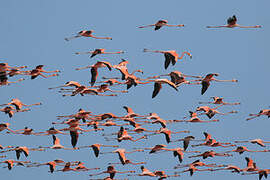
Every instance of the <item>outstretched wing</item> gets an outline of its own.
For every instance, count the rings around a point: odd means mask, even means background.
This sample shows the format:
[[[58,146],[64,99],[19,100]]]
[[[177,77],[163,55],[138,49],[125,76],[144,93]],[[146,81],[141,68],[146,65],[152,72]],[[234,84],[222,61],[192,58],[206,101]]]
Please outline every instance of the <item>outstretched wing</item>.
[[[152,94],[152,98],[156,97],[156,96],[160,91],[162,87],[162,85],[161,84],[156,82],[154,85],[154,90]]]
[[[201,95],[203,95],[206,91],[210,85],[210,82],[206,81],[202,81],[201,85],[202,83]]]

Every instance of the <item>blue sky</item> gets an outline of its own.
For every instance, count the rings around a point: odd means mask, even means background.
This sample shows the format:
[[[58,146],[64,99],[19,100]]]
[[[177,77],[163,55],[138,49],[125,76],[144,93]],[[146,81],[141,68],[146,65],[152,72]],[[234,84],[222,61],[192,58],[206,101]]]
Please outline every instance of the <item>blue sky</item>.
[[[27,126],[32,128],[36,131],[43,131],[52,126],[51,122],[56,120],[56,115],[71,114],[82,108],[91,111],[96,114],[110,112],[120,115],[124,115],[123,105],[132,107],[138,114],[145,114],[156,111],[162,119],[180,119],[196,108],[199,101],[208,101],[210,96],[223,96],[227,102],[239,101],[242,105],[236,106],[227,106],[219,109],[224,113],[235,109],[240,113],[227,116],[217,116],[221,121],[217,123],[197,124],[189,124],[181,123],[169,125],[171,130],[190,130],[192,135],[198,138],[202,138],[202,132],[207,131],[220,141],[229,141],[256,138],[261,138],[269,141],[268,122],[265,116],[249,122],[245,121],[249,113],[255,113],[262,109],[269,108],[269,51],[269,2],[265,0],[258,1],[215,1],[211,0],[201,1],[182,1],[172,0],[168,2],[151,0],[145,1],[74,1],[21,1],[9,0],[1,3],[0,10],[1,33],[0,58],[2,62],[7,62],[12,66],[27,65],[30,69],[40,64],[44,64],[46,70],[61,70],[60,76],[47,79],[40,77],[34,80],[29,79],[17,84],[1,87],[1,104],[8,102],[12,98],[17,97],[27,104],[42,102],[43,106],[33,107],[30,112],[18,113],[10,120],[4,113],[0,114],[1,122],[10,122],[13,129],[21,129]],[[165,86],[156,98],[152,99],[153,84],[141,85],[130,89],[129,93],[120,95],[116,97],[103,97],[89,96],[63,97],[56,91],[48,90],[48,87],[59,86],[72,79],[86,85],[90,80],[90,74],[89,70],[75,71],[75,68],[93,64],[99,60],[109,61],[113,64],[119,63],[122,57],[130,62],[128,66],[129,70],[142,69],[144,73],[143,77],[168,73],[175,70],[188,74],[203,76],[211,72],[220,74],[219,79],[238,79],[239,83],[221,83],[213,82],[205,94],[200,96],[200,86],[181,86],[178,92],[169,87]],[[87,167],[99,167],[105,170],[108,162],[118,162],[117,155],[104,155],[97,159],[93,155],[89,150],[82,150],[75,152],[62,150],[56,151],[49,150],[43,153],[39,152],[32,152],[26,160],[45,162],[57,158],[61,158],[66,161],[79,160],[84,161]],[[2,177],[13,179],[26,176],[32,179],[51,179],[64,178],[69,179],[78,178],[87,179],[89,172],[76,173],[72,172],[48,174],[48,167],[34,168],[24,168],[18,167],[9,172],[5,169],[0,169]],[[151,170],[160,169],[172,174],[177,161],[170,153],[162,153],[158,155],[150,155],[146,153],[127,155],[132,160],[138,158],[138,162],[146,159],[148,163],[146,167]],[[1,142],[2,146],[13,145],[35,147],[41,145],[46,146],[51,145],[51,137],[43,137],[11,135],[1,131]],[[244,157],[248,156],[254,159],[260,168],[269,168],[269,153],[245,153],[239,156],[235,154],[230,158],[212,158],[205,161],[226,164],[234,164],[244,168],[245,164]],[[190,61],[188,57],[164,71],[164,59],[162,54],[143,53],[144,48],[159,50],[175,50],[179,52],[186,50],[190,51],[194,57]],[[186,174],[181,175],[186,179],[238,179],[254,179],[254,176],[244,176],[232,174],[228,172],[216,172],[213,177],[211,173],[203,172],[195,175],[191,178]],[[238,18],[238,23],[242,25],[262,25],[262,29],[206,29],[207,25],[224,25],[228,17],[235,14]],[[129,150],[135,147],[150,147],[156,144],[167,144],[162,136],[158,135],[139,142],[120,142],[120,146]],[[94,30],[96,36],[111,36],[113,40],[99,40],[88,38],[80,38],[67,42],[63,39],[83,30]],[[108,51],[124,50],[126,54],[116,55],[100,55],[91,59],[86,55],[75,55],[74,52],[92,50],[97,48],[104,48]],[[170,24],[185,24],[185,28],[174,28],[164,27],[155,32],[152,28],[140,29],[136,27],[143,25],[152,24],[161,19],[167,19]],[[96,143],[111,144],[97,134],[84,135],[79,138],[78,146]],[[105,69],[99,69],[100,76],[121,76],[117,71],[109,72]],[[65,146],[70,146],[70,136],[58,136]],[[139,167],[126,166],[128,167],[117,166],[118,170],[133,169],[140,173]],[[251,149],[262,149],[254,144],[246,146]],[[106,132],[118,131],[118,128],[106,128]],[[158,125],[153,126],[145,125],[146,128],[159,129]],[[179,142],[168,146],[170,147],[183,146]],[[15,158],[14,153],[8,153],[8,158]],[[189,158],[185,158],[184,163],[192,162]],[[185,135],[176,135],[172,138],[181,138]],[[223,148],[217,148],[216,151],[223,152]],[[203,151],[210,148],[199,148]],[[124,178],[120,174],[117,178]],[[103,151],[114,150],[109,148]]]

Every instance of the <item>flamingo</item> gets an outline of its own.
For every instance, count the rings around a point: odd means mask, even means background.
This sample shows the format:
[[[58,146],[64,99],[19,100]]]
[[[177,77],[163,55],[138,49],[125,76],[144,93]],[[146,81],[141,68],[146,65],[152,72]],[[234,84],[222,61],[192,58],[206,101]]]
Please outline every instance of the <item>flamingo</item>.
[[[38,146],[40,147],[38,148],[41,148],[46,149],[44,148],[53,149],[58,149],[73,150],[78,148],[67,148],[60,144],[60,139],[58,138],[54,135],[52,135],[53,139],[53,146],[49,147]]]
[[[157,170],[159,171],[154,171],[154,173],[155,175],[160,177],[159,180],[165,179],[169,177],[177,177],[181,176],[177,174],[171,175],[169,175],[165,174],[165,171],[163,171]]]
[[[184,153],[200,153],[200,151],[186,151],[182,148],[173,148],[171,149],[166,149],[169,151],[173,151],[173,155],[174,157],[178,157],[179,162],[182,163],[184,157]]]
[[[23,78],[19,79],[16,81],[8,81],[8,78],[3,78],[1,79],[0,80],[0,87],[6,85],[10,85],[11,84],[20,82],[26,80]]]
[[[97,37],[93,35],[94,30],[83,30],[79,32],[78,31],[77,35],[67,38],[64,39],[67,41],[68,41],[75,38],[82,37],[82,36],[85,37],[89,37],[97,39],[105,39],[112,40],[112,38],[110,37]]]
[[[200,76],[196,76],[183,74],[182,72],[178,71],[173,71],[168,74],[166,74],[150,77],[149,78],[149,79],[156,78],[160,78],[162,76],[170,76],[172,82],[176,84],[178,86],[180,86],[182,84],[191,84],[189,83],[195,80],[192,80],[188,81],[184,78],[186,77],[199,78],[203,78]]]
[[[210,120],[202,120],[196,116],[192,117],[191,119],[187,120],[173,120],[173,122],[183,122],[198,123],[205,123],[216,122],[220,121],[218,119]]]
[[[112,52],[105,52],[105,49],[95,49],[94,51],[82,52],[76,52],[75,54],[79,55],[80,54],[93,54],[89,57],[91,58],[99,54],[122,54],[125,52],[121,50],[122,51]]]
[[[20,165],[25,166],[23,165],[31,162],[29,161],[17,161],[9,159],[10,160],[6,160],[1,162],[0,163],[5,163],[9,166],[7,166],[10,171],[13,167],[15,162],[16,163],[18,164],[16,165]]]
[[[210,119],[216,114],[225,115],[235,113],[237,113],[237,111],[233,111],[225,113],[222,113],[216,110],[218,108],[221,106],[223,106],[223,104],[221,104],[221,105],[214,108],[210,108],[209,106],[203,106],[197,107],[196,111],[203,111],[208,117]]]
[[[270,150],[260,150],[254,151],[256,150],[250,150],[246,148],[248,147],[243,146],[239,146],[235,149],[230,151],[226,151],[225,153],[232,152],[238,152],[240,154],[244,153],[245,151],[250,152],[270,152]]]
[[[78,149],[84,148],[88,148],[91,147],[96,157],[98,157],[100,153],[100,147],[120,147],[116,145],[110,145],[96,144],[91,144],[93,145],[86,146],[78,147]]]
[[[31,109],[26,109],[14,111],[15,110],[14,107],[10,106],[7,106],[1,109],[0,110],[0,111],[6,113],[4,114],[8,114],[9,118],[12,118],[15,112],[25,112],[30,110]]]
[[[62,134],[66,135],[68,133],[65,133],[53,127],[52,127],[47,130],[43,132],[39,132],[34,134],[37,135],[42,135],[40,136],[49,135]]]
[[[195,165],[190,165],[189,168],[183,171],[179,172],[175,172],[177,175],[179,173],[190,172],[190,176],[193,176],[194,172],[197,171],[211,171],[212,169],[211,168],[205,169],[199,169],[194,166]]]
[[[133,137],[128,134],[127,130],[125,130],[121,125],[119,133],[120,132],[119,134],[118,132],[117,138],[118,142],[121,142],[123,140],[130,140],[134,142],[135,142],[142,139],[146,139],[148,137],[144,136],[143,136],[139,138],[134,140]],[[111,140],[107,138],[106,138],[106,140]]]
[[[55,170],[56,166],[60,165],[58,166],[60,166],[64,163],[66,163],[62,160],[57,159],[49,162],[43,163],[33,163],[27,166],[28,167],[39,167],[44,165],[48,165],[49,166],[49,170],[51,170],[48,172],[53,173]]]
[[[209,73],[211,74],[207,74],[204,78],[200,80],[195,80],[197,81],[201,81],[201,83],[192,83],[195,84],[202,84],[201,95],[203,95],[206,91],[210,85],[211,80],[212,81],[221,82],[237,82],[239,81],[235,79],[229,80],[219,80],[213,77],[215,76],[219,76],[219,74],[217,73]]]
[[[236,146],[236,145],[229,143],[222,143],[218,142],[214,139],[210,139],[206,141],[205,142],[200,144],[192,145],[192,147],[203,146],[217,147],[221,146],[222,147],[227,147]],[[228,146],[226,146],[222,145],[224,144]]]
[[[83,171],[96,170],[101,169],[99,168],[87,168],[85,167],[83,162],[79,161],[77,165],[74,169],[76,171]]]
[[[96,81],[98,74],[98,68],[107,67],[110,71],[112,70],[112,66],[109,62],[103,61],[97,61],[97,63],[93,65],[88,66],[81,68],[77,68],[76,70],[86,69],[87,68],[91,68],[91,76],[92,74],[91,82],[91,86],[93,86]]]
[[[262,115],[264,115],[268,117],[269,119],[270,115],[270,109],[264,109],[260,110],[261,111],[257,114],[250,114],[248,115],[252,117],[245,119],[247,120],[251,120]]]
[[[197,167],[197,166],[202,167],[202,166],[211,167],[222,167],[225,165],[218,165],[214,163],[212,164],[206,164],[199,160],[196,160],[192,162],[192,163],[184,165],[179,165],[174,167],[174,169],[185,167],[189,167],[191,165]]]
[[[44,65],[39,65],[37,66],[36,67],[36,68],[28,72],[27,75],[30,75],[32,80],[39,76],[39,75],[45,78],[56,76],[58,76],[57,72],[61,72],[59,70],[51,71],[47,71],[43,70]],[[42,73],[53,73],[56,72],[56,74],[53,74],[51,75],[46,76]]]
[[[120,148],[118,149],[114,150],[116,151],[108,152],[101,152],[101,154],[113,153],[117,153],[120,161],[122,164],[123,165],[127,164],[126,163],[127,158],[126,158],[125,154],[129,153],[140,152],[144,150],[136,150],[128,152],[124,149]]]
[[[164,20],[159,20],[154,24],[147,25],[143,26],[139,26],[138,28],[143,28],[155,26],[154,31],[155,29],[155,31],[160,29],[162,26],[175,27],[184,27],[184,24],[174,25],[172,25],[168,24],[168,21],[163,19]]]
[[[96,174],[91,174],[88,176],[93,176],[102,174],[107,173],[111,174],[110,175],[110,178],[113,179],[116,173],[122,173],[120,174],[125,173],[133,173],[136,171],[121,171],[123,172],[115,170],[114,166],[112,165],[111,165],[107,167],[107,170]]]
[[[230,105],[239,105],[240,103],[241,102],[232,103],[228,103],[223,101],[224,98],[215,96],[216,97],[211,97],[213,100],[213,102],[199,102],[199,104],[215,104]]]
[[[153,134],[147,135],[148,136],[159,134],[161,134],[161,133],[165,135],[166,142],[168,143],[172,142],[171,139],[171,134],[185,133],[189,133],[191,131],[183,131],[173,132],[170,130],[166,128],[159,128],[161,129],[157,131]]]
[[[68,115],[61,116],[57,116],[57,119],[65,118],[69,117],[67,118],[74,118],[77,120],[83,119],[81,120],[85,123],[87,118],[88,119],[89,119],[89,115],[90,116],[92,112],[83,110],[81,107],[76,114]]]
[[[50,89],[56,89],[57,88],[68,87],[68,86],[77,88],[81,86],[81,84],[75,81],[69,81],[64,84],[66,85],[63,85],[55,87],[47,88]]]
[[[123,165],[129,164],[134,165],[146,164],[146,162],[136,162],[138,163],[133,162],[130,160],[126,159]],[[108,163],[109,165],[122,164],[121,162],[119,163]]]
[[[184,55],[187,54],[191,59],[192,57],[191,53],[190,53],[186,51],[182,52],[182,54],[179,58],[179,56],[176,52],[175,50],[159,51],[161,50],[152,50],[144,49],[143,52],[150,52],[159,53],[163,53],[165,57],[165,62],[164,66],[166,70],[170,64],[171,62],[173,66],[174,65],[175,65],[178,60],[179,59],[183,59]]]
[[[207,26],[207,28],[223,28],[221,27],[230,28],[238,27],[241,28],[261,28],[261,27],[260,25],[250,26],[242,26],[238,24],[237,23],[237,19],[235,15],[232,15],[234,16],[228,18],[227,21],[227,25],[215,26]]]
[[[0,132],[6,129],[7,130],[15,134],[16,132],[10,129],[9,127],[10,123],[1,123],[0,126]]]
[[[198,155],[190,156],[189,157],[189,158],[198,157],[202,156],[204,160],[205,159],[209,157],[222,156],[229,157],[233,155],[226,153],[216,153],[215,151],[211,150],[210,151],[206,151],[203,153]],[[229,150],[228,152],[230,152]]]
[[[241,168],[237,167],[239,166],[231,165],[225,165],[225,167],[223,168],[214,169],[211,171],[225,170],[233,170],[230,172],[235,172],[240,173],[241,172]]]
[[[270,143],[270,142],[264,141],[261,139],[251,139],[253,140],[239,141],[233,141],[236,143],[245,143],[249,142],[253,144],[256,144],[262,147],[266,147],[267,146],[263,143]]]
[[[29,155],[29,151],[44,151],[44,149],[40,148],[28,148],[25,146],[17,146],[17,147],[10,149],[2,151],[0,151],[0,153],[8,152],[11,151],[15,151],[17,160],[19,160],[21,153],[22,153],[26,156],[24,157],[28,157]]]
[[[175,89],[177,91],[178,91],[177,86],[172,82],[167,79],[156,79],[154,80],[150,80],[150,82],[154,82],[154,90],[152,94],[152,98],[155,98],[160,91],[162,87],[162,84],[167,84],[171,87]]]
[[[27,105],[20,101],[19,99],[15,98],[10,100],[12,101],[10,102],[9,103],[0,105],[0,106],[9,105],[14,105],[15,106],[17,111],[22,109],[23,105],[24,106],[28,107],[36,105],[41,105],[41,103],[38,103]]]
[[[262,170],[258,170],[255,172],[244,173],[241,175],[248,175],[255,174],[259,174],[259,180],[260,180],[264,177],[267,178],[270,171],[270,169],[260,169]]]

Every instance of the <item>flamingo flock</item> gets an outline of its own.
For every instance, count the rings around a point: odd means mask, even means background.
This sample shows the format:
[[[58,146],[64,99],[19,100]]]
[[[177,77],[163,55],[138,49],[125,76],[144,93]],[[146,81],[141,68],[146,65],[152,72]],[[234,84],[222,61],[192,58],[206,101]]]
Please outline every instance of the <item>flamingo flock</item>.
[[[253,139],[235,139],[230,142],[223,142],[216,139],[207,132],[202,132],[204,138],[196,137],[192,134],[192,130],[181,129],[181,123],[195,124],[206,123],[218,123],[222,120],[222,116],[234,116],[238,111],[234,109],[241,102],[225,102],[223,97],[210,97],[214,101],[206,102],[199,102],[197,107],[187,112],[188,116],[172,119],[163,119],[156,113],[141,114],[135,113],[131,107],[123,106],[126,114],[118,115],[108,112],[96,113],[95,109],[85,110],[81,108],[76,112],[64,112],[55,116],[57,120],[48,125],[47,129],[37,130],[27,126],[22,129],[13,129],[12,125],[17,122],[0,123],[0,132],[8,134],[15,137],[19,135],[47,137],[51,144],[41,144],[35,147],[19,146],[12,144],[0,147],[1,159],[0,163],[12,171],[14,167],[21,166],[29,168],[48,166],[48,173],[81,172],[95,171],[89,175],[90,179],[96,176],[101,179],[112,180],[116,177],[128,179],[141,179],[145,177],[151,177],[159,179],[178,178],[187,172],[192,176],[201,172],[212,172],[223,170],[244,175],[258,174],[260,180],[268,176],[270,169],[265,169],[264,164],[257,164],[249,157],[243,157],[248,164],[241,167],[231,164],[222,164],[222,159],[226,159],[243,154],[244,152],[265,153],[270,152],[268,145],[269,141],[257,138]],[[115,98],[125,93],[130,93],[131,88],[136,91],[136,86],[145,86],[152,83],[153,91],[148,93],[150,98],[158,98],[159,94],[177,93],[182,86],[198,86],[198,94],[205,95],[210,87],[210,83],[219,82],[229,82],[233,86],[238,83],[237,79],[222,80],[214,78],[220,74],[207,72],[203,74],[187,75],[177,70],[163,74],[158,73],[154,76],[148,76],[140,69],[130,70],[128,67],[129,61],[120,57],[121,62],[117,64],[107,61],[93,61],[98,55],[105,54],[119,56],[126,52],[122,50],[113,52],[108,52],[100,48],[85,52],[78,52],[74,54],[90,54],[92,65],[74,68],[75,71],[89,69],[89,84],[82,84],[76,81],[61,82],[54,87],[47,87],[51,92],[55,92],[66,98],[74,98],[87,95],[100,96],[100,100],[107,97]],[[43,69],[44,65],[38,65],[34,68],[27,70],[28,65],[10,66],[6,61],[0,64],[0,86],[4,86],[30,79],[38,82],[38,77],[47,78],[61,75],[61,70],[48,71]],[[66,161],[59,159],[50,159],[46,162],[38,162],[31,158],[31,150],[41,154],[46,151],[50,152],[67,150],[75,152],[83,149],[89,149],[89,156],[94,160],[98,160],[101,156],[112,157],[112,161],[102,167],[86,167],[82,161]],[[10,102],[2,102],[0,111],[11,119],[19,112],[31,113],[33,106],[42,106],[43,102],[25,104],[15,96]],[[180,57],[176,50],[155,50],[143,49],[143,52],[162,53],[165,58],[164,67],[166,71],[171,63],[172,67],[180,60],[187,57],[191,60],[192,56],[191,51],[183,51]],[[176,163],[172,173],[161,169],[152,169],[147,160],[156,154],[167,152],[169,158]],[[67,42],[77,38],[93,38],[99,40],[112,40],[111,37],[93,35],[94,30],[82,30],[73,36],[64,38]],[[207,26],[207,28],[261,28],[261,25],[249,26],[238,25],[236,16],[234,15],[227,20],[227,25],[215,26]],[[185,24],[174,25],[168,24],[168,20],[159,20],[154,24],[139,26],[140,29],[151,27],[156,31],[164,26],[185,28]],[[103,138],[107,144],[102,144],[91,139],[90,143],[79,147],[80,137],[90,134],[94,134]],[[264,109],[256,113],[252,113],[248,115],[247,121],[264,116],[270,117],[270,109]],[[109,72],[115,71],[120,75],[116,77],[106,77],[99,74],[99,68],[105,68]],[[157,144],[150,148],[147,143],[155,137],[159,137],[160,142],[166,144]],[[139,141],[145,143],[144,147],[137,146],[133,148],[124,145],[124,141],[136,144]],[[70,146],[66,147],[60,143],[63,136],[70,136]],[[220,164],[201,162],[208,158],[220,158]],[[145,157],[145,161],[141,161],[127,157],[132,153]],[[225,106],[232,107],[232,111],[226,112],[218,110]],[[239,144],[250,144],[259,145],[250,149]],[[116,170],[121,166],[132,168],[124,171]],[[8,81],[9,77],[14,79],[17,75],[24,77],[13,81]],[[178,131],[171,131],[172,126],[180,127]],[[221,76],[231,78],[224,71]],[[29,161],[18,161],[23,158]],[[163,77],[170,76],[170,80]],[[23,83],[17,85],[23,87]],[[119,131],[114,131],[115,127]],[[216,119],[212,119],[215,115]]]

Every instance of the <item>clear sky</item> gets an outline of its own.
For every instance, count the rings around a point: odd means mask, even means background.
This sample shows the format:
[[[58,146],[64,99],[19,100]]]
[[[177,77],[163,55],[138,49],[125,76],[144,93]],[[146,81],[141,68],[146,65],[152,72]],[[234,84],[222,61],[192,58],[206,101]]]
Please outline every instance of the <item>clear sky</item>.
[[[60,76],[46,79],[39,77],[32,81],[28,76],[25,81],[1,88],[0,104],[7,103],[13,98],[18,98],[27,104],[42,102],[42,106],[32,107],[30,112],[18,113],[10,120],[4,113],[0,114],[1,122],[9,122],[12,129],[21,129],[27,126],[33,129],[37,132],[47,130],[58,115],[73,114],[80,108],[91,111],[95,114],[110,112],[120,116],[126,114],[122,106],[132,107],[136,113],[145,114],[156,111],[162,119],[180,119],[188,114],[188,110],[195,110],[199,101],[208,101],[211,96],[222,96],[229,102],[239,101],[242,105],[236,106],[227,106],[219,109],[223,112],[236,110],[240,113],[227,116],[216,116],[221,122],[202,124],[189,124],[183,123],[171,124],[167,127],[173,131],[190,130],[192,135],[198,139],[203,138],[203,132],[207,131],[220,141],[225,142],[237,140],[260,138],[270,142],[269,129],[269,120],[265,116],[249,122],[245,120],[249,113],[256,113],[260,110],[269,108],[269,78],[270,56],[268,51],[270,43],[269,33],[270,21],[269,9],[270,3],[266,0],[257,1],[247,0],[238,0],[216,1],[212,0],[198,1],[174,0],[166,1],[144,0],[130,1],[119,0],[113,1],[85,1],[45,1],[35,0],[22,1],[10,0],[1,2],[0,11],[1,32],[0,55],[1,62],[6,62],[13,66],[27,65],[31,69],[40,64],[45,65],[44,70],[61,70]],[[191,86],[185,85],[179,88],[179,93],[165,85],[156,98],[152,99],[153,83],[131,88],[128,94],[121,94],[117,97],[80,96],[70,97],[63,97],[56,91],[47,88],[61,85],[72,79],[86,85],[90,80],[90,70],[75,71],[75,68],[93,64],[99,60],[108,61],[113,64],[118,64],[122,58],[126,59],[131,63],[127,66],[131,70],[142,69],[145,77],[168,73],[175,70],[188,74],[204,76],[209,73],[220,73],[219,79],[238,79],[239,83],[221,83],[213,82],[205,94],[200,96],[201,85]],[[62,150],[49,150],[45,152],[31,152],[27,159],[23,157],[22,160],[29,160],[35,162],[46,162],[58,158],[68,161],[79,160],[85,162],[87,167],[100,167],[102,172],[107,166],[108,162],[118,162],[118,157],[114,154],[100,156],[97,160],[89,149],[85,149],[74,152]],[[87,179],[90,172],[61,172],[50,174],[47,167],[31,168],[16,167],[10,171],[0,168],[1,177],[8,179],[13,179],[25,177],[29,179],[58,179],[63,177],[67,180],[76,178]],[[130,160],[147,161],[146,167],[150,170],[164,170],[171,175],[174,171],[173,167],[179,162],[169,153],[165,153],[150,155],[146,152],[127,155]],[[270,153],[245,153],[241,155],[236,154],[232,157],[227,158],[219,157],[205,159],[206,163],[233,164],[242,168],[246,166],[245,157],[250,157],[256,161],[258,168],[269,168]],[[35,147],[41,146],[50,146],[53,139],[49,136],[25,136],[8,134],[1,132],[1,145],[5,146],[9,145]],[[194,57],[190,60],[186,57],[174,66],[164,69],[164,58],[162,54],[143,53],[144,48],[159,50],[175,50],[180,53],[185,50],[190,51]],[[181,174],[182,178],[197,180],[206,178],[210,180],[243,179],[255,179],[255,176],[242,176],[227,172],[202,172],[196,173],[190,178],[188,174]],[[206,29],[207,25],[222,25],[226,23],[227,18],[236,14],[240,25],[262,25],[262,29]],[[130,150],[135,147],[150,147],[156,144],[167,144],[161,134],[138,142],[119,142],[120,147]],[[85,133],[79,137],[78,146],[89,145],[94,143],[111,144],[115,142],[107,142],[99,135],[103,133]],[[96,36],[111,36],[113,40],[98,40],[90,38],[79,38],[66,42],[63,38],[71,36],[82,30],[94,30]],[[102,55],[89,59],[89,55],[77,55],[73,53],[92,50],[98,48],[104,48],[108,51],[115,51],[124,50],[126,54],[116,55]],[[139,29],[138,26],[156,23],[160,19],[165,19],[172,24],[185,24],[184,28],[163,27],[155,32],[153,28]],[[101,76],[115,77],[121,75],[116,70],[109,72],[105,69],[100,69],[99,82]],[[115,167],[120,170],[135,170],[140,173],[139,166],[119,166]],[[58,135],[64,145],[70,147],[70,136]],[[248,149],[262,150],[259,146],[247,144]],[[120,128],[105,128],[106,133],[115,132]],[[197,159],[189,159],[186,153],[183,165]],[[171,143],[168,147],[182,147],[182,143]],[[172,135],[172,139],[183,138],[186,134]],[[158,125],[145,125],[146,128],[159,129]],[[15,158],[15,152],[8,152],[8,158]],[[189,148],[204,151],[211,148]],[[213,149],[219,152],[225,152],[221,147]],[[116,178],[125,178],[125,175],[116,175]],[[9,80],[15,80],[22,77],[17,76]],[[108,152],[114,148],[103,149]],[[55,126],[60,129],[65,126]]]

